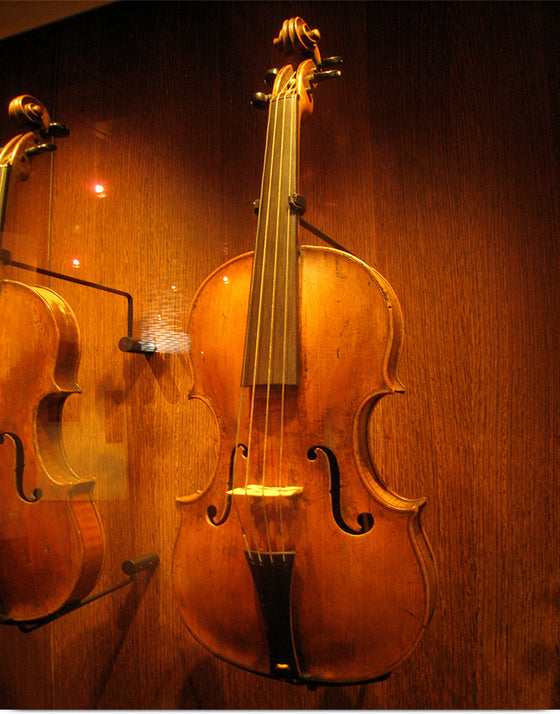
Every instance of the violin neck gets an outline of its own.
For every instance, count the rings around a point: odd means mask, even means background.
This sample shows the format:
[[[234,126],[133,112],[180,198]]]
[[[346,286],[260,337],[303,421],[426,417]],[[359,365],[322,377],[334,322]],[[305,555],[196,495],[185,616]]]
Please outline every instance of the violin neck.
[[[289,196],[297,192],[300,116],[297,92],[270,101],[266,146],[259,206],[259,214],[250,293],[242,382],[242,386],[275,385],[298,385],[298,311],[297,240],[298,216],[290,206]]]
[[[4,227],[7,199],[9,176],[11,167],[9,163],[0,164],[0,249],[2,246],[2,239]]]

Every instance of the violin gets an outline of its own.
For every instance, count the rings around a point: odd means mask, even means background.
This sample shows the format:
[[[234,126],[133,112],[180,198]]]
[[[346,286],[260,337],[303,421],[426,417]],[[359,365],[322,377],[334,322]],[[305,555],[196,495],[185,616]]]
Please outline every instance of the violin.
[[[80,392],[76,381],[80,352],[80,337],[75,315],[67,303],[54,291],[45,287],[31,287],[16,280],[0,280],[0,342],[2,355],[0,377],[0,622],[29,622],[48,616],[70,603],[84,598],[94,586],[101,568],[104,550],[103,531],[91,497],[94,480],[79,478],[65,460],[61,434],[61,419],[64,402],[70,394]],[[50,151],[44,141],[53,134],[48,112],[35,98],[23,96],[12,101],[9,111],[26,120],[31,129],[9,141],[0,154],[2,185],[2,214],[5,207],[9,175],[25,181],[30,172],[30,157],[41,151]]]
[[[334,72],[318,53],[319,30],[311,30],[300,17],[286,20],[275,42],[287,56],[287,62],[277,73],[268,103],[268,123],[255,249],[222,265],[204,281],[193,299],[188,318],[192,386],[189,397],[205,401],[217,423],[218,455],[214,473],[203,491],[176,499],[181,520],[174,553],[174,587],[181,617],[192,635],[219,658],[253,673],[308,686],[360,683],[385,678],[415,648],[433,613],[437,584],[435,565],[420,519],[425,499],[408,500],[387,489],[374,469],[370,447],[369,423],[372,409],[382,396],[404,390],[395,373],[404,334],[399,300],[386,279],[359,259],[337,248],[298,245],[297,232],[301,204],[297,191],[300,121],[313,110],[315,86]]]

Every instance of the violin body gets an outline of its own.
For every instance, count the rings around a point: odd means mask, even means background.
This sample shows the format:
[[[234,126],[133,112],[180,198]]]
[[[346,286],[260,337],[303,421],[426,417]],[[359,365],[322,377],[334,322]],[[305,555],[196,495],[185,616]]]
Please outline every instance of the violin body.
[[[79,478],[70,468],[65,459],[61,436],[61,414],[65,399],[72,393],[79,392],[76,377],[80,353],[78,328],[73,312],[63,299],[49,288],[28,286],[12,280],[1,280],[0,285],[0,343],[2,352],[0,389],[0,620],[31,621],[51,614],[66,604],[80,599],[91,591],[101,568],[104,546],[102,528],[90,496],[94,481]]]
[[[302,684],[347,684],[383,678],[412,651],[428,623],[434,607],[436,577],[431,551],[419,522],[424,500],[407,500],[388,490],[377,476],[371,459],[368,426],[371,409],[383,395],[403,390],[395,374],[403,334],[400,304],[385,278],[360,260],[336,249],[300,246],[298,252],[298,386],[248,386],[240,388],[253,254],[243,255],[223,265],[204,282],[193,300],[188,325],[193,386],[190,397],[205,400],[216,419],[220,455],[213,476],[203,492],[177,499],[182,520],[174,555],[175,589],[182,617],[191,633],[216,655],[246,670]],[[264,484],[264,471],[274,475],[269,486]]]

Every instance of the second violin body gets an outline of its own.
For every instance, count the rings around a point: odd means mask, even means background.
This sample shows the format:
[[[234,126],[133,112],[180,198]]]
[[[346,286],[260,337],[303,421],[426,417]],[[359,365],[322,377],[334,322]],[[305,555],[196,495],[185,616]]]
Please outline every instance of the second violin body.
[[[9,279],[0,282],[0,342],[2,353],[2,368],[0,379],[0,618],[17,621],[29,621],[47,616],[66,604],[80,599],[90,592],[101,568],[104,546],[101,525],[90,495],[94,481],[81,479],[71,470],[64,456],[61,431],[61,414],[65,399],[72,393],[79,391],[76,378],[80,347],[78,329],[73,312],[61,297],[48,288],[29,286]]]

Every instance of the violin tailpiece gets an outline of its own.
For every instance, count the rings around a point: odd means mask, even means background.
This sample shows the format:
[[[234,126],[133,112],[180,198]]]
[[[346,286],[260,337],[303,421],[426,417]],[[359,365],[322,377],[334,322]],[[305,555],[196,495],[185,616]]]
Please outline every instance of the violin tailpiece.
[[[256,553],[252,551],[245,553],[259,599],[262,614],[266,624],[270,666],[270,677],[293,681],[301,679],[293,639],[291,609],[291,591],[292,575],[295,552]]]

